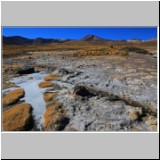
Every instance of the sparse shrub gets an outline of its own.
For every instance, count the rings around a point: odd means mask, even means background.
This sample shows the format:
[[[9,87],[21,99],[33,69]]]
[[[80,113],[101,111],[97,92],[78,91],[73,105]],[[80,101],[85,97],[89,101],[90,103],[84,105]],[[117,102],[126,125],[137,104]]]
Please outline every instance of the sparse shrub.
[[[128,56],[129,55],[129,51],[127,50],[121,50],[120,53],[122,56]]]

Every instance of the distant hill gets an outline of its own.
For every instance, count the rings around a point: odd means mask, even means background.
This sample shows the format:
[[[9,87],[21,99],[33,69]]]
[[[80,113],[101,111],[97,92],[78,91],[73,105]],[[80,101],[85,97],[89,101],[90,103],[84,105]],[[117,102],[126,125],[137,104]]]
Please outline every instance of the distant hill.
[[[3,36],[3,44],[21,44],[19,45],[24,44],[32,44],[33,40],[19,36],[13,36],[9,37]]]
[[[133,39],[128,40],[128,42],[144,42],[144,40],[135,38]]]
[[[111,40],[105,39],[91,34],[88,35],[81,39],[83,41],[113,41]]]
[[[149,39],[148,42],[153,42],[157,41],[157,38],[151,38],[153,39]]]
[[[126,40],[122,40],[124,39],[120,40],[122,39],[118,40],[114,40],[114,42],[123,42],[121,43],[126,42],[128,41]]]
[[[68,41],[70,40],[68,39],[64,40],[56,39],[49,39],[41,38],[31,39],[19,36],[13,36],[9,37],[3,36],[3,44],[7,44],[22,45],[28,44],[35,45],[39,45],[51,43],[62,43]]]
[[[38,45],[42,44],[55,43],[62,43],[68,41],[69,41],[69,39],[65,40],[55,39],[49,39],[39,38],[35,38],[37,39],[33,39],[33,44],[38,44]]]

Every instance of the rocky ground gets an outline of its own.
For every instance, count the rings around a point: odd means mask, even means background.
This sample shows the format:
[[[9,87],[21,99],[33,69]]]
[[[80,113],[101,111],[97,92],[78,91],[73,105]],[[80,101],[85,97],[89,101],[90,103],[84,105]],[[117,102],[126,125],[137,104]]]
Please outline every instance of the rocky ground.
[[[116,55],[84,56],[74,56],[75,51],[55,51],[53,52],[29,52],[15,57],[3,58],[3,130],[7,131],[12,130],[29,130],[60,131],[157,131],[157,59],[155,55],[130,52],[128,56]],[[12,120],[14,116],[19,118],[16,120],[24,122],[20,125],[17,125],[17,122]],[[22,111],[15,112],[18,104],[24,104],[17,107],[21,107]],[[43,98],[36,99],[41,96]],[[26,109],[22,109],[25,105]]]

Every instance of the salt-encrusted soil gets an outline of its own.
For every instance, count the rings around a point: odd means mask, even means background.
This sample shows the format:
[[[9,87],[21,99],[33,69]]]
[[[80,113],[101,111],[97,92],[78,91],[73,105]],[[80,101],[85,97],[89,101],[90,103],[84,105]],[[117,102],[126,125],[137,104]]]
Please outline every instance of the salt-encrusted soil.
[[[157,59],[155,56],[148,54],[142,54],[130,52],[128,56],[115,55],[87,56],[78,57],[74,56],[75,51],[54,51],[54,53],[50,52],[31,52],[17,57],[3,58],[3,94],[5,98],[9,91],[19,88],[19,87],[24,89],[25,94],[24,98],[21,98],[17,103],[25,102],[30,104],[33,109],[32,114],[34,121],[34,126],[32,130],[38,130],[55,131],[59,130],[68,131],[157,131]],[[13,104],[4,107],[4,111],[13,107]]]

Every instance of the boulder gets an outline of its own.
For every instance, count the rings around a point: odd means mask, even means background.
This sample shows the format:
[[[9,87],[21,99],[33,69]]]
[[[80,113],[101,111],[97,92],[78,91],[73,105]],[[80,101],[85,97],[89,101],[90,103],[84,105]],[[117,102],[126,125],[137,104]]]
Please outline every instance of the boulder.
[[[60,70],[59,68],[59,72],[61,75],[65,75],[69,74],[69,71],[67,69],[63,68],[61,68]]]
[[[31,67],[31,68],[24,67],[26,68],[23,68],[17,71],[16,73],[19,74],[30,74],[35,73],[35,68]]]
[[[88,88],[84,86],[80,85],[78,85],[74,87],[74,89],[73,93],[76,95],[83,97],[91,97],[95,96],[95,94],[90,92]]]

